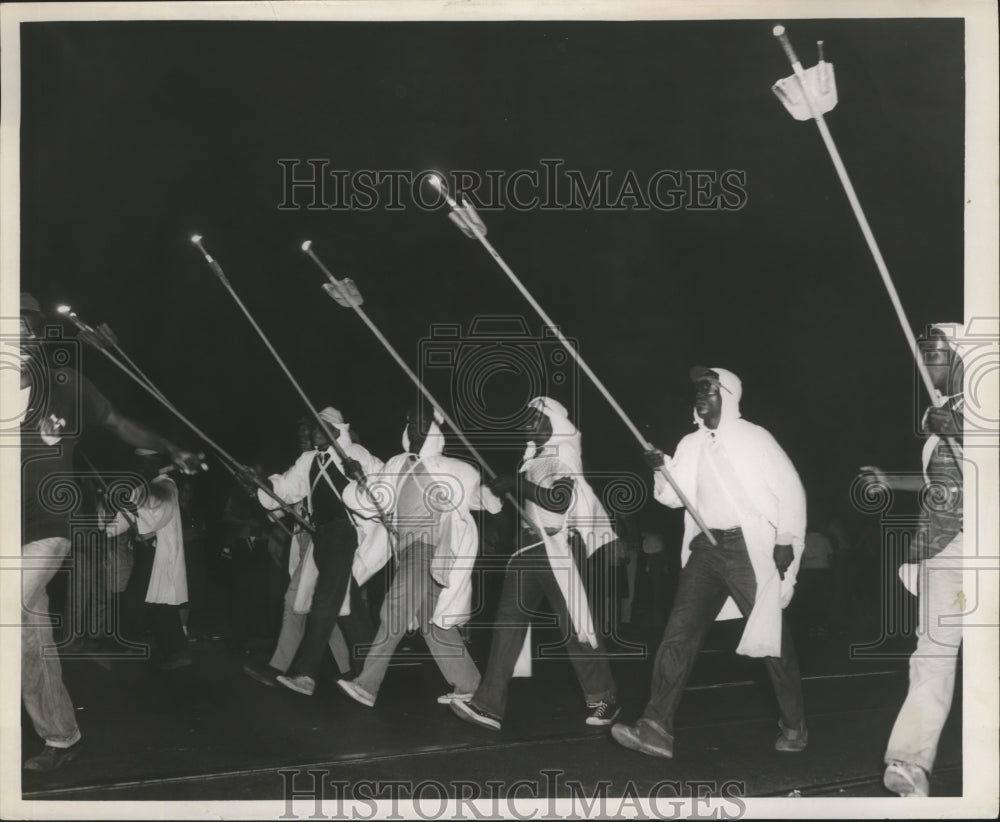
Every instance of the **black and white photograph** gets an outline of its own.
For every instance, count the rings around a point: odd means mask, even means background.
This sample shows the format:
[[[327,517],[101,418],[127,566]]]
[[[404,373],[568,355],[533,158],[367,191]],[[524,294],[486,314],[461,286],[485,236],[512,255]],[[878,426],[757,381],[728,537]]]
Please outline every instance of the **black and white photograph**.
[[[991,2],[562,2],[2,3],[0,261],[2,551],[0,748],[3,818],[438,819],[996,818],[1000,807],[998,712],[1000,365],[997,6]]]

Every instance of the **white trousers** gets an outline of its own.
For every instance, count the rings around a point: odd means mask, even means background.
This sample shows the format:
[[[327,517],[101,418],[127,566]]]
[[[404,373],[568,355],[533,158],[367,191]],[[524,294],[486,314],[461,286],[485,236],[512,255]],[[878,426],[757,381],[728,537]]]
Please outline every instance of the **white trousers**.
[[[890,736],[884,761],[898,760],[917,765],[930,773],[935,761],[939,739],[951,708],[957,663],[957,655],[962,639],[961,615],[966,608],[963,586],[963,547],[961,531],[941,553],[920,563],[918,597],[919,616],[917,645],[909,664],[909,689]]]

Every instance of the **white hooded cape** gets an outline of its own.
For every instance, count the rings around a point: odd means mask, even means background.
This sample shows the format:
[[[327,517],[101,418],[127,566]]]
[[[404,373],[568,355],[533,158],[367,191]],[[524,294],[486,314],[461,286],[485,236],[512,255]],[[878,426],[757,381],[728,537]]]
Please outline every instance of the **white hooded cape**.
[[[525,507],[529,516],[535,518],[534,527],[542,535],[550,565],[565,602],[578,639],[594,648],[599,647],[585,587],[574,562],[569,543],[569,533],[574,530],[583,541],[587,557],[617,537],[607,513],[584,476],[582,462],[580,433],[570,421],[565,406],[547,397],[537,397],[527,404],[549,418],[553,431],[551,438],[539,449],[530,441],[519,471],[525,473],[540,468],[555,481],[561,476],[570,477],[574,482],[573,498],[557,533],[549,535],[543,526],[553,519],[551,512],[541,512],[535,504],[527,501]]]
[[[668,468],[685,495],[695,505],[697,498],[698,475],[703,447],[711,437],[717,439],[716,459],[728,460],[735,485],[730,488],[730,499],[737,513],[757,583],[755,602],[736,653],[751,656],[780,656],[781,630],[781,611],[791,600],[804,546],[806,519],[806,501],[804,488],[792,463],[770,432],[740,418],[739,403],[742,390],[739,378],[725,369],[711,368],[720,376],[722,409],[719,427],[711,432],[695,412],[694,418],[700,429],[682,438]],[[654,492],[656,500],[670,507],[681,507],[681,500],[657,471]],[[791,544],[795,558],[781,581],[773,557],[775,544]],[[700,531],[690,513],[686,511],[681,561],[684,566],[690,557],[690,542]],[[738,618],[742,615],[733,599],[729,597],[717,616],[719,620]]]
[[[414,477],[443,513],[437,533],[438,539],[431,567],[433,579],[443,587],[430,622],[445,629],[464,624],[470,618],[472,610],[472,575],[479,546],[478,527],[469,509],[499,512],[503,503],[481,481],[479,471],[468,463],[443,455],[444,437],[436,420],[431,426],[415,464],[408,459],[412,453],[406,429],[403,434],[404,452],[390,459],[379,474],[371,478],[371,485],[386,502],[386,511],[395,512],[403,482],[418,465],[423,471]],[[355,556],[354,574],[360,585],[388,562],[390,553],[387,545],[373,540],[360,546]],[[359,499],[356,503],[363,515],[370,516],[374,510],[369,500]]]

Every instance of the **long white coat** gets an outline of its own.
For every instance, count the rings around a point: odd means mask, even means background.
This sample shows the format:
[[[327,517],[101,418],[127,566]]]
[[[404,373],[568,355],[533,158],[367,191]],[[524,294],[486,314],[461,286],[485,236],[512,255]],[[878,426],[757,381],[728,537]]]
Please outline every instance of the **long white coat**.
[[[536,531],[541,534],[551,569],[561,592],[578,639],[594,648],[599,646],[585,587],[572,556],[569,542],[570,532],[575,531],[583,543],[588,558],[604,545],[614,540],[616,535],[606,511],[586,479],[582,464],[581,434],[568,418],[568,413],[563,405],[547,397],[537,397],[527,404],[549,417],[553,434],[540,450],[530,441],[519,471],[530,481],[548,488],[560,478],[573,479],[573,491],[570,506],[564,514],[557,514],[526,501],[525,509]]]
[[[501,511],[502,503],[482,482],[479,471],[470,464],[441,454],[444,442],[438,425],[433,423],[415,464],[411,462],[409,450],[390,458],[380,473],[371,478],[371,485],[391,513],[395,512],[403,482],[415,468],[424,469],[415,476],[435,505],[443,510],[431,569],[432,577],[443,587],[430,622],[444,629],[464,624],[470,618],[472,609],[472,574],[479,548],[479,533],[471,510]],[[371,539],[362,544],[355,555],[354,574],[360,585],[388,562],[391,553],[386,541]],[[374,515],[373,506],[354,491],[351,501],[366,516]],[[404,447],[409,448],[404,437]]]
[[[705,428],[696,414],[699,430],[684,437],[667,467],[689,501],[696,505],[699,473],[703,448],[713,436],[722,447],[737,483],[729,490],[744,536],[757,585],[755,602],[737,652],[749,656],[780,656],[781,625],[780,612],[791,599],[804,546],[806,519],[806,497],[800,478],[787,455],[768,431],[739,417],[739,394],[722,389],[722,418],[715,432]],[[655,477],[654,495],[659,502],[670,507],[680,507],[683,503],[658,471]],[[792,545],[794,560],[781,581],[773,559],[773,548],[778,543]],[[690,542],[700,531],[692,516],[686,511],[681,561],[684,566],[690,557]],[[729,597],[717,616],[719,620],[738,618],[741,614],[734,601]],[[713,369],[725,376],[725,369]]]

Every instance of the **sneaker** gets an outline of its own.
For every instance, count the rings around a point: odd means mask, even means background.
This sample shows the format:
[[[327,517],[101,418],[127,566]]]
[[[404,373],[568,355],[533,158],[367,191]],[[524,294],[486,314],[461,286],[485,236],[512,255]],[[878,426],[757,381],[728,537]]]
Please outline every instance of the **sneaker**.
[[[69,747],[63,748],[46,745],[40,753],[26,760],[23,765],[24,770],[38,773],[54,771],[77,756],[81,748],[82,740],[78,741]]]
[[[500,720],[473,706],[468,702],[460,700],[453,700],[450,704],[452,711],[460,718],[470,723],[493,730],[501,730],[501,724]]]
[[[269,687],[277,687],[277,677],[283,673],[282,671],[269,665],[260,665],[252,662],[248,662],[242,666],[243,672],[256,681]]]
[[[291,690],[295,691],[304,695],[311,696],[315,690],[315,682],[313,678],[308,676],[302,675],[291,676],[285,675],[279,675],[275,677],[276,682]]]
[[[472,693],[449,692],[449,693],[438,696],[437,701],[440,704],[449,704],[456,701],[467,702],[473,697]]]
[[[622,746],[651,756],[663,758],[672,758],[673,752],[673,738],[668,734],[659,730],[648,720],[640,719],[635,726],[630,726],[619,723],[614,725],[611,730],[612,738]]]
[[[808,730],[804,728],[800,730],[791,730],[785,727],[779,719],[779,727],[781,732],[775,743],[775,750],[781,752],[800,752],[806,750],[808,739]]]
[[[886,788],[902,797],[929,797],[928,777],[925,771],[915,764],[894,760],[889,763],[885,772],[883,781]]]
[[[612,724],[619,714],[621,709],[619,705],[614,701],[600,701],[595,703],[588,703],[587,707],[590,712],[585,721],[587,725],[596,726],[607,726]]]
[[[368,707],[375,707],[376,696],[370,693],[351,680],[343,679],[339,679],[337,684],[345,694],[357,702]]]

